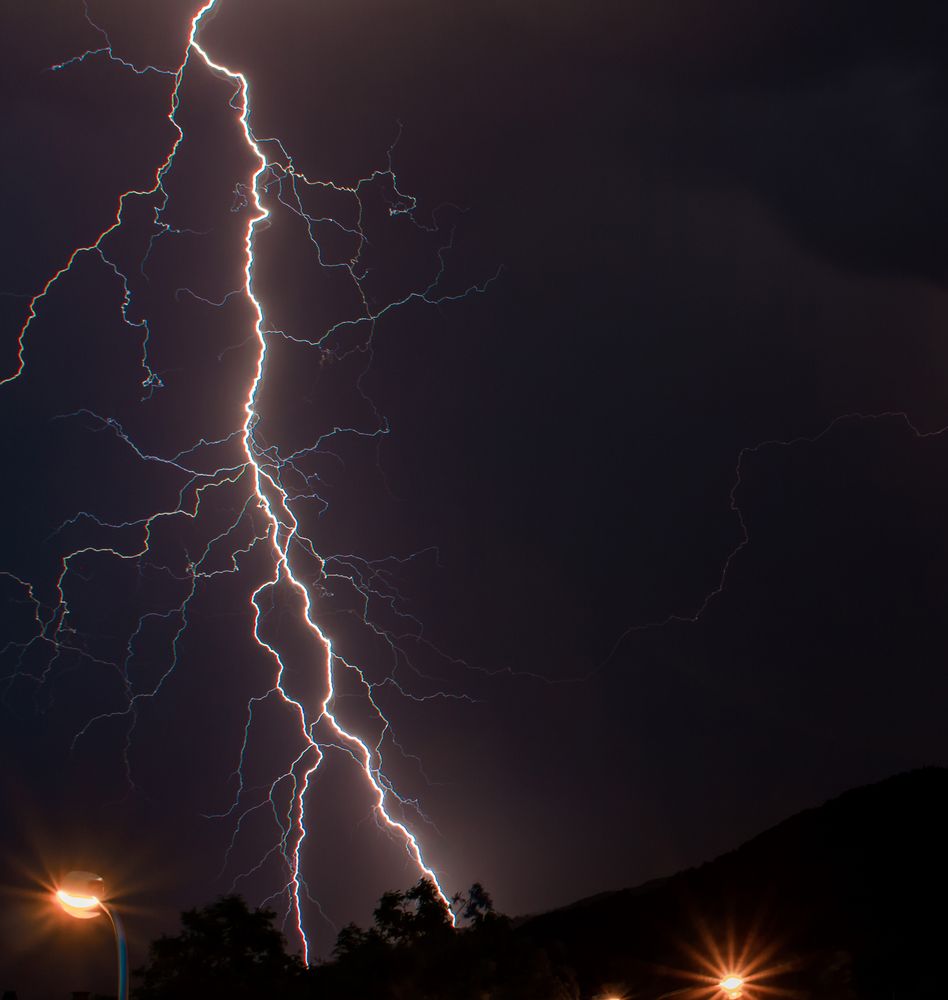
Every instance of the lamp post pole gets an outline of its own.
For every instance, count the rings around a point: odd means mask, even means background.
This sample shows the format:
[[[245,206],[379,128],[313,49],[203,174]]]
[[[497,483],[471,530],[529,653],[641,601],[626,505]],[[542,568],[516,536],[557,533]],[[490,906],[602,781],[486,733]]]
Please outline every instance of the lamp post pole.
[[[128,975],[127,942],[123,923],[117,912],[111,907],[100,901],[100,906],[109,918],[114,932],[116,943],[118,1000],[128,1000]]]
[[[116,944],[118,995],[118,1000],[128,1000],[128,970],[126,937],[123,924],[118,913],[103,900],[104,892],[104,883],[101,877],[89,872],[74,871],[66,875],[55,895],[63,909],[70,915],[79,919],[87,919],[92,918],[103,912],[107,915],[113,928]]]

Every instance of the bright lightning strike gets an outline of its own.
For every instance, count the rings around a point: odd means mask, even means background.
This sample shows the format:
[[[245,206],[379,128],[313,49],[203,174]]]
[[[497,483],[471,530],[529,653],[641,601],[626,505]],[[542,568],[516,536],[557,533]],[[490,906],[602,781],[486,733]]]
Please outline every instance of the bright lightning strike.
[[[257,139],[252,125],[251,89],[248,77],[215,59],[200,40],[202,23],[225,0],[207,0],[192,18],[181,62],[175,69],[134,65],[116,53],[106,32],[85,13],[101,44],[50,68],[58,72],[75,71],[89,59],[105,58],[138,75],[161,74],[171,80],[167,117],[174,139],[147,185],[122,192],[110,223],[91,241],[76,248],[30,300],[17,339],[16,364],[0,386],[25,378],[44,302],[81,257],[97,256],[121,286],[121,320],[139,335],[143,402],[164,388],[164,376],[151,366],[151,330],[147,318],[135,318],[131,275],[109,251],[110,241],[125,224],[127,208],[135,201],[153,204],[152,232],[140,268],[141,275],[158,240],[183,232],[164,220],[170,197],[165,186],[186,135],[179,121],[183,83],[191,65],[200,65],[232,86],[230,105],[253,168],[239,192],[246,218],[242,239],[242,284],[216,301],[188,289],[178,289],[215,308],[241,297],[253,319],[246,337],[255,350],[255,364],[243,401],[243,423],[220,438],[195,435],[197,443],[174,455],[158,455],[138,446],[118,420],[87,409],[63,416],[114,436],[139,462],[156,464],[182,481],[175,504],[132,521],[112,522],[84,510],[59,527],[59,535],[85,525],[100,539],[74,548],[63,555],[52,601],[43,602],[34,584],[13,573],[3,574],[32,609],[34,634],[24,642],[10,642],[0,653],[16,656],[18,667],[8,679],[46,683],[63,657],[73,655],[117,670],[125,692],[125,707],[93,716],[77,733],[73,744],[104,719],[127,719],[125,758],[127,780],[132,783],[129,753],[141,703],[156,698],[179,662],[179,647],[189,625],[188,610],[198,590],[221,576],[243,572],[251,553],[266,553],[267,572],[252,591],[252,638],[273,664],[272,686],[249,700],[237,775],[238,789],[225,815],[235,819],[232,849],[245,819],[261,807],[270,810],[280,830],[278,840],[246,876],[258,870],[274,855],[282,860],[287,880],[270,898],[282,895],[306,960],[310,953],[303,899],[310,898],[302,850],[312,827],[308,800],[314,777],[332,751],[346,755],[361,771],[379,824],[401,843],[416,871],[432,880],[448,910],[451,904],[415,833],[401,816],[407,809],[424,818],[417,803],[400,795],[382,765],[385,741],[404,754],[375,695],[383,684],[410,698],[465,697],[454,693],[415,695],[391,672],[380,682],[336,652],[329,634],[317,621],[316,598],[329,581],[344,580],[361,599],[365,624],[398,656],[406,656],[398,635],[369,618],[369,604],[378,600],[393,610],[398,597],[383,565],[352,555],[322,556],[301,526],[295,503],[301,499],[321,501],[305,461],[320,452],[328,439],[344,434],[378,438],[389,429],[366,396],[361,395],[379,419],[377,428],[337,427],[307,447],[285,455],[278,446],[259,440],[259,397],[267,379],[268,347],[276,336],[315,349],[331,361],[358,350],[371,359],[371,338],[377,322],[388,312],[413,300],[436,305],[484,288],[486,284],[450,296],[439,289],[450,238],[437,249],[437,269],[429,283],[380,306],[372,303],[364,288],[361,190],[376,181],[387,180],[393,193],[388,211],[437,236],[414,219],[415,200],[400,193],[391,165],[350,187],[309,179],[297,167],[279,139]],[[343,268],[358,296],[359,314],[333,324],[318,338],[269,328],[255,285],[257,236],[271,217],[273,199],[302,224],[322,267]],[[124,660],[116,663],[92,656],[72,627],[69,593],[80,564],[100,557],[159,572],[179,587],[179,599],[170,606],[144,612],[127,640]],[[280,703],[292,719],[299,740],[295,754],[255,803],[244,779],[244,766],[256,710],[266,701]],[[286,653],[266,629],[267,606],[279,598],[297,609],[319,674],[320,694],[312,700],[295,695],[287,681]],[[225,526],[206,537],[203,549],[180,570],[154,556],[156,540],[171,524],[199,522],[206,499],[214,493],[239,497]],[[150,629],[163,622],[170,629],[169,661],[153,685],[134,684],[131,667]],[[358,220],[350,225],[310,215],[301,192],[320,188],[355,200]],[[375,728],[373,737],[361,734],[341,719],[335,702],[342,676],[362,692]],[[316,234],[317,225],[329,222],[355,241],[355,254],[342,263],[325,260]],[[38,676],[22,669],[25,659],[41,648],[48,657]],[[357,329],[368,333],[352,346]]]

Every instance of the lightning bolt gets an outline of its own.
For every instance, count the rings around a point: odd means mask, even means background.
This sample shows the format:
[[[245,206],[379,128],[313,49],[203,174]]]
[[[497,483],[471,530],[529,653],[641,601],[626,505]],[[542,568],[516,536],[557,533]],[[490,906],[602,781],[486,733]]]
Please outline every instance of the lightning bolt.
[[[888,410],[879,412],[854,412],[837,415],[816,432],[785,438],[770,438],[744,447],[739,451],[734,469],[732,484],[728,494],[728,508],[734,516],[738,530],[738,540],[727,552],[721,562],[717,580],[690,611],[669,613],[661,619],[630,625],[621,632],[604,659],[583,677],[592,677],[606,668],[626,641],[635,634],[676,625],[695,625],[704,618],[710,607],[724,594],[736,563],[752,541],[749,525],[739,499],[748,463],[761,454],[770,451],[783,451],[816,445],[847,425],[893,424],[904,428],[912,438],[919,441],[938,438],[948,433],[948,425],[928,430],[921,429],[907,412],[899,410]]]
[[[53,532],[58,539],[83,528],[94,536],[63,555],[51,602],[43,602],[30,582],[11,572],[1,574],[31,611],[32,636],[0,650],[16,657],[16,668],[6,679],[44,685],[69,655],[116,671],[126,698],[122,708],[92,716],[75,734],[73,746],[96,724],[115,717],[126,721],[124,756],[126,778],[134,786],[129,754],[141,704],[156,698],[179,663],[179,649],[195,594],[220,576],[238,574],[263,553],[268,570],[251,592],[252,638],[273,665],[271,686],[248,701],[231,805],[219,815],[233,819],[233,832],[225,867],[246,819],[261,808],[272,812],[279,839],[241,879],[255,873],[275,855],[281,859],[287,879],[269,898],[286,900],[285,925],[292,925],[305,961],[311,956],[303,899],[316,906],[304,874],[304,843],[312,836],[309,799],[314,777],[332,752],[342,754],[357,766],[372,800],[375,819],[402,846],[412,866],[432,881],[450,914],[452,905],[405,816],[410,811],[426,819],[418,803],[401,795],[384,769],[383,746],[387,742],[408,758],[376,696],[383,685],[415,700],[468,697],[454,692],[415,694],[396,674],[397,663],[406,660],[405,635],[425,643],[417,620],[401,612],[390,560],[372,561],[353,554],[321,555],[299,521],[295,502],[307,498],[325,508],[310,461],[332,438],[345,434],[379,439],[389,427],[358,382],[358,389],[379,423],[369,428],[338,426],[307,447],[288,454],[260,440],[258,400],[266,380],[268,347],[277,336],[316,349],[326,364],[358,351],[371,362],[373,332],[384,315],[412,301],[438,305],[486,288],[494,278],[451,295],[439,288],[452,238],[440,235],[436,214],[430,227],[415,219],[416,201],[399,190],[390,151],[386,167],[351,185],[310,179],[295,165],[280,139],[257,139],[251,123],[251,87],[247,76],[216,60],[200,41],[201,26],[224,0],[206,0],[192,17],[181,62],[174,68],[135,65],[116,53],[106,31],[85,11],[86,19],[102,43],[49,68],[60,73],[92,59],[108,59],[136,75],[159,74],[171,80],[167,116],[174,138],[148,184],[122,192],[108,225],[91,241],[76,248],[30,300],[17,339],[15,368],[0,380],[0,386],[25,378],[35,326],[46,299],[82,256],[97,256],[120,284],[122,321],[139,336],[143,403],[164,387],[163,376],[151,366],[149,320],[135,317],[131,275],[109,253],[110,238],[125,224],[127,208],[134,200],[153,204],[152,232],[138,270],[142,276],[157,241],[180,232],[164,219],[169,197],[164,185],[186,134],[178,119],[184,78],[192,64],[199,64],[232,86],[230,105],[253,167],[240,189],[237,209],[244,212],[241,285],[215,300],[186,287],[178,290],[218,309],[234,298],[244,300],[252,320],[246,339],[255,352],[255,365],[243,401],[243,423],[222,437],[202,437],[175,455],[160,455],[141,448],[116,418],[87,409],[61,415],[90,431],[110,435],[139,462],[159,467],[180,481],[176,503],[137,519],[113,522],[82,510]],[[256,241],[270,218],[272,200],[300,220],[323,268],[344,268],[358,296],[359,314],[335,323],[316,339],[267,327],[263,303],[255,290]],[[72,626],[68,591],[81,566],[100,558],[122,561],[177,588],[175,602],[142,612],[119,661],[97,656]],[[378,181],[390,188],[389,216],[401,217],[438,238],[437,268],[429,283],[378,307],[364,289],[362,191]],[[336,582],[360,596],[362,621],[391,649],[394,666],[381,681],[335,651],[332,639],[317,619],[317,598]],[[281,705],[296,732],[297,748],[285,769],[259,794],[244,781],[244,765],[257,709],[270,701]],[[277,603],[296,609],[319,680],[320,693],[313,701],[294,694],[288,679],[286,653],[268,632],[267,618]],[[198,523],[211,496],[232,504],[230,515],[183,564],[161,556],[171,524]],[[358,209],[354,224],[312,215],[305,208],[302,191],[319,188],[353,199]],[[169,657],[154,684],[136,683],[133,666],[154,629],[167,628]],[[344,722],[337,710],[337,692],[341,678],[361,692],[376,732],[369,737]],[[347,261],[331,261],[324,255],[316,234],[320,225],[332,225],[356,241],[356,250]],[[406,633],[375,622],[369,610],[378,602],[398,618]],[[41,649],[47,657],[39,674],[24,665]]]

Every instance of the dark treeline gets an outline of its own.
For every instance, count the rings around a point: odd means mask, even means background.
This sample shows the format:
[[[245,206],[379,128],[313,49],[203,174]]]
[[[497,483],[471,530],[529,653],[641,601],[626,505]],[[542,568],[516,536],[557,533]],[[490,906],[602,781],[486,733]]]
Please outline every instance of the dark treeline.
[[[449,910],[432,882],[423,878],[404,892],[390,891],[382,895],[368,929],[350,923],[340,931],[330,960],[307,967],[297,955],[287,953],[287,940],[276,925],[277,914],[267,908],[251,908],[240,895],[224,895],[206,906],[182,912],[180,932],[162,936],[150,944],[146,964],[132,971],[132,1000],[206,1000],[209,996],[237,1000],[513,1000],[579,1000],[577,980],[562,951],[518,933],[512,920],[496,912],[489,893],[477,882],[465,893],[456,894]],[[115,1000],[98,994],[73,993],[91,1000]],[[16,992],[6,991],[2,1000],[16,1000]]]
[[[375,910],[373,925],[366,930],[352,923],[340,930],[331,961],[306,968],[298,958],[286,954],[284,939],[274,925],[274,912],[249,908],[240,896],[226,896],[204,908],[183,913],[181,934],[162,937],[151,945],[147,964],[135,972],[135,1000],[196,1000],[211,995],[233,998],[338,998],[443,1000],[482,1000],[487,997],[499,1000],[574,1000],[578,995],[576,981],[564,962],[552,962],[546,950],[514,932],[510,919],[495,912],[489,893],[478,883],[453,899],[454,918],[430,881],[424,878],[404,892],[386,891]]]
[[[309,968],[287,952],[271,911],[249,909],[240,897],[228,896],[203,909],[185,912],[181,934],[154,942],[146,966],[137,973],[136,1000],[188,1000],[207,997],[336,1000],[584,1000],[614,996],[629,1000],[655,1000],[673,992],[677,1000],[719,999],[716,978],[731,970],[751,974],[746,1000],[779,995],[806,1000],[925,1000],[946,995],[942,962],[948,931],[948,830],[942,812],[948,796],[948,771],[932,767],[851,792],[816,809],[801,813],[713,862],[637,889],[609,893],[530,919],[512,920],[495,912],[489,893],[477,883],[453,900],[454,919],[432,884],[424,879],[405,891],[384,893],[368,929],[350,925],[340,931],[331,960]]]
[[[320,996],[328,998],[449,998],[480,1000],[485,997],[563,1000],[577,996],[574,979],[564,966],[551,963],[545,950],[534,946],[514,932],[510,919],[495,912],[489,893],[478,883],[454,899],[455,924],[432,883],[424,878],[405,893],[387,892],[374,912],[374,925],[366,931],[352,924],[340,931],[332,961],[314,968],[314,983]]]

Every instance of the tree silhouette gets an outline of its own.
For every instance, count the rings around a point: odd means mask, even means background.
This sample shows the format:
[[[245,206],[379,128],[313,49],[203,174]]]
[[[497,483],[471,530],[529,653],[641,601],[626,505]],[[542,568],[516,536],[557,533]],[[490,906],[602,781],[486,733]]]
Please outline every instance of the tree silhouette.
[[[375,932],[387,943],[396,947],[414,944],[425,939],[429,941],[451,932],[452,924],[450,911],[431,880],[424,877],[405,892],[390,891],[383,894],[374,912]]]
[[[259,997],[278,998],[301,996],[305,970],[299,959],[286,953],[283,936],[273,925],[276,914],[266,909],[249,910],[242,897],[230,894],[203,908],[182,913],[182,932],[175,937],[163,936],[150,945],[148,963],[133,974],[141,982],[134,989],[135,1000],[188,1000],[216,996],[246,1000]]]
[[[578,995],[575,977],[559,955],[551,956],[545,949],[515,935],[509,919],[495,912],[489,892],[478,882],[453,898],[453,908],[461,919],[458,928],[452,925],[451,913],[432,882],[424,878],[406,891],[386,891],[374,911],[374,926],[366,931],[352,923],[340,931],[332,960],[314,969],[314,994],[321,1000],[485,1000],[574,1000]]]
[[[456,894],[453,901],[462,918],[475,928],[479,928],[490,922],[501,918],[496,914],[491,897],[481,884],[476,882],[470,888],[466,897],[460,893]]]

